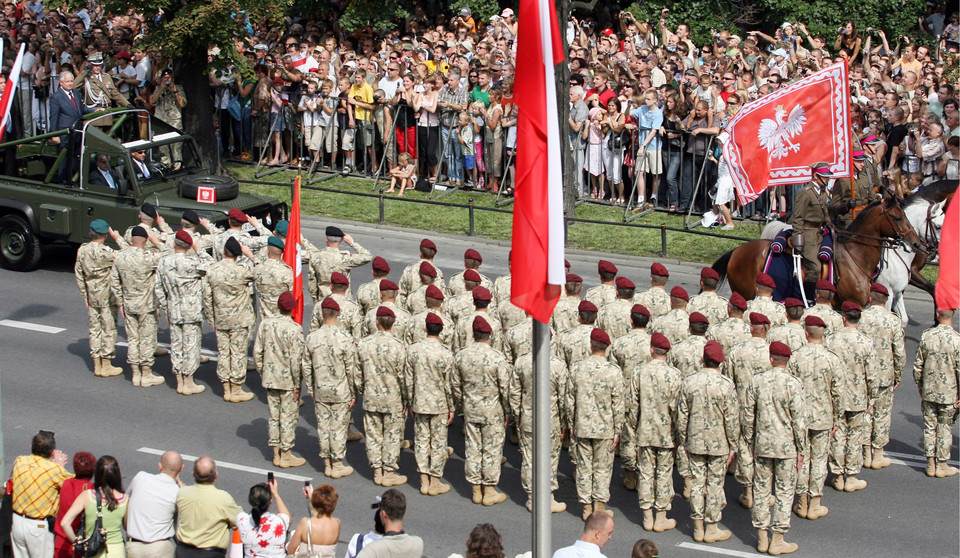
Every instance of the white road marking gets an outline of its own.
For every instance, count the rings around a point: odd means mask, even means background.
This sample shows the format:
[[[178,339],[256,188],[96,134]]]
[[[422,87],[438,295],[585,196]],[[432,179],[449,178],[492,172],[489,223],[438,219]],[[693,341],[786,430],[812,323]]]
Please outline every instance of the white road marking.
[[[702,551],[715,554],[747,558],[760,557],[765,555],[755,553],[732,550],[716,547],[710,545],[685,542],[678,545],[678,547]]]
[[[27,330],[51,334],[56,334],[66,330],[64,328],[54,327],[13,320],[3,319],[5,320],[0,320],[0,326],[4,326],[14,328]]]
[[[926,464],[927,459],[925,456],[895,452],[884,450],[884,457],[888,456],[896,459],[891,459],[892,462],[905,465],[922,464]],[[951,460],[947,463],[953,466],[958,466],[958,461]],[[912,461],[916,463],[907,463],[902,460]]]
[[[217,460],[216,463],[218,468],[222,468],[236,470],[265,476],[271,470],[231,463]],[[312,477],[300,476],[278,471],[272,471],[277,478],[282,478],[302,482],[314,479]],[[158,456],[163,454],[164,450],[143,447],[136,450],[139,452]],[[181,456],[184,461],[195,461],[199,457],[183,454]]]
[[[201,349],[201,355],[209,358],[209,360],[214,362],[218,361],[218,354],[216,351],[212,351],[205,349]],[[129,347],[128,343],[124,341],[117,341],[114,345],[124,347]],[[157,346],[163,347],[169,349],[171,344],[166,343],[158,342]]]

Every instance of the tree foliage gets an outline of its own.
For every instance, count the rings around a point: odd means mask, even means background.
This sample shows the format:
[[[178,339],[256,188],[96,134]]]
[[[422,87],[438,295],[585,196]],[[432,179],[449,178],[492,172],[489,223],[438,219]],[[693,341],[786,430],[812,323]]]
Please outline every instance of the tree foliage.
[[[458,0],[451,4],[448,12],[453,15],[458,15],[462,8],[467,7],[471,9],[474,20],[479,25],[488,21],[491,16],[499,14],[501,10],[500,5],[496,0]]]
[[[338,20],[339,26],[346,31],[352,32],[363,29],[368,29],[376,31],[382,31],[396,27],[396,21],[409,17],[409,13],[402,8],[397,0],[351,0]]]

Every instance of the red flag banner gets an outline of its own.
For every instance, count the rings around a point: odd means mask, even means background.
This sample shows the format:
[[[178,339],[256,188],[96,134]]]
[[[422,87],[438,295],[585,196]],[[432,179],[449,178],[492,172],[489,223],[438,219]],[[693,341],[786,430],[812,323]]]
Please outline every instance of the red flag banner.
[[[850,97],[846,63],[842,62],[828,67],[810,76],[746,105],[735,115],[726,128],[729,138],[723,146],[723,155],[741,203],[749,203],[769,186],[805,183],[811,179],[811,164],[821,161],[830,163],[830,174],[835,178],[851,176],[851,136],[849,103]]]
[[[23,60],[26,44],[22,43],[6,83],[2,96],[0,96],[0,141],[6,129],[8,121],[10,117],[12,103],[15,102],[15,93],[20,80],[21,68]]]
[[[960,309],[960,202],[955,195],[947,207],[939,245],[939,271],[935,289],[935,301],[937,309]]]
[[[564,245],[562,190],[561,134],[559,128],[554,66],[564,60],[564,54],[553,0],[525,0],[520,2],[517,58],[524,61],[523,70],[515,76],[515,98],[518,110],[515,191],[511,264],[511,302],[530,313],[533,318],[546,324],[549,320],[560,294],[560,287],[565,281],[563,263]]]
[[[293,288],[292,292],[296,301],[296,306],[291,317],[298,323],[302,325],[303,321],[304,300],[301,249],[300,196],[300,175],[295,178],[293,196],[289,218],[289,224],[284,249],[283,260],[293,269],[294,275]]]

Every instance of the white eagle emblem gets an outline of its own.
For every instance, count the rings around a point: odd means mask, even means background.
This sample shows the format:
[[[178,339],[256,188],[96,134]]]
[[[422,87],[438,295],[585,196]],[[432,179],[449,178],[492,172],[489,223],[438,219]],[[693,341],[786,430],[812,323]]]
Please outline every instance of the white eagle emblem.
[[[782,104],[776,107],[774,119],[763,119],[759,127],[758,138],[762,146],[771,153],[771,159],[781,159],[789,154],[789,151],[798,152],[801,144],[792,142],[791,138],[801,133],[806,120],[804,108],[798,104],[792,108],[788,117],[784,120],[787,113]]]

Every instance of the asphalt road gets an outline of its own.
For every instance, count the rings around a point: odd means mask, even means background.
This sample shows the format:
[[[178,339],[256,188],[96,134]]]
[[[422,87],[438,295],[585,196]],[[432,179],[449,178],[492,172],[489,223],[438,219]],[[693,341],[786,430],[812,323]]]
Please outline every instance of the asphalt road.
[[[235,405],[223,402],[213,362],[201,366],[196,378],[210,389],[198,396],[184,397],[176,394],[167,358],[159,358],[155,370],[168,376],[167,386],[140,389],[129,384],[130,373],[110,379],[95,378],[88,352],[86,314],[71,273],[76,250],[65,246],[47,249],[41,269],[26,275],[0,270],[0,372],[4,434],[5,475],[14,456],[29,452],[30,437],[40,429],[55,430],[60,448],[70,454],[81,450],[117,456],[127,481],[139,470],[156,471],[157,451],[173,448],[188,456],[211,455],[221,464],[219,486],[229,491],[245,509],[248,487],[265,480],[265,470],[273,469],[267,439],[265,395],[256,373],[248,375],[248,385],[258,397],[250,403]],[[869,488],[853,494],[838,493],[828,487],[822,502],[830,508],[829,517],[813,522],[794,517],[788,539],[800,544],[799,555],[848,557],[909,555],[959,556],[960,478],[930,479],[923,474],[920,404],[909,366],[896,396],[889,455],[901,458],[887,470],[863,472]],[[413,482],[401,488],[408,497],[407,531],[424,537],[426,555],[436,557],[465,552],[465,539],[475,523],[492,522],[502,534],[507,557],[530,550],[531,516],[524,508],[525,497],[519,482],[518,448],[507,442],[501,486],[510,497],[506,503],[490,508],[471,504],[463,472],[463,437],[457,422],[450,430],[450,444],[457,449],[445,471],[455,490],[441,497],[420,496],[413,452],[402,452],[400,471]],[[679,520],[678,529],[661,534],[643,532],[635,494],[622,489],[622,471],[615,466],[610,507],[616,511],[614,538],[603,551],[608,556],[628,557],[634,541],[649,537],[660,546],[660,556],[703,556],[709,553],[739,556],[755,555],[755,535],[748,511],[737,505],[738,486],[731,476],[726,483],[727,506],[721,523],[735,533],[731,540],[711,546],[694,544],[688,504],[678,495],[671,515]],[[333,482],[341,494],[336,516],[342,519],[341,541],[372,528],[371,504],[382,489],[373,484],[362,443],[349,444],[347,460],[358,473]],[[295,451],[309,460],[307,466],[281,471],[281,491],[295,519],[308,511],[300,491],[304,477],[324,483],[312,407],[303,407]],[[421,232],[340,222],[343,229],[372,251],[387,258],[393,267],[391,278],[397,280],[404,266],[416,259]],[[462,267],[461,255],[467,247],[478,248],[486,259],[481,270],[492,277],[506,272],[509,245],[470,238],[429,234],[441,248],[436,261],[448,277]],[[559,499],[571,505],[567,512],[553,516],[553,547],[571,545],[582,530],[569,459],[561,457]],[[907,328],[907,349],[911,364],[921,332],[932,320],[932,301],[922,293],[908,291],[907,303],[913,320]],[[607,256],[641,287],[646,284],[651,259]],[[696,292],[698,265],[664,260],[672,274],[670,282]],[[596,284],[596,253],[570,252],[567,257],[589,286]],[[304,222],[306,236],[320,245],[326,220]],[[354,271],[354,287],[369,279],[369,265]],[[206,325],[203,347],[215,352],[215,337]],[[124,363],[125,348],[118,347],[117,365]],[[192,483],[189,462],[184,480]],[[161,342],[168,341],[167,330],[161,330]],[[958,456],[956,434],[952,459]],[[407,438],[411,438],[412,425],[407,423]]]

